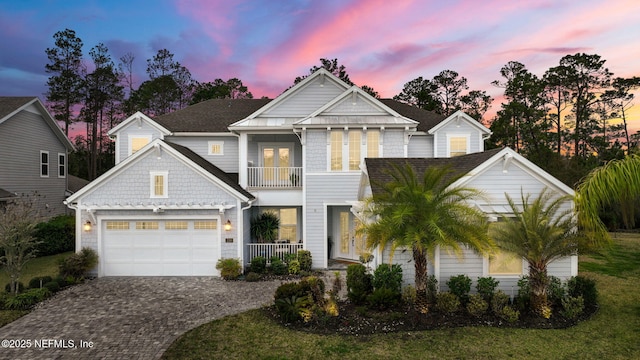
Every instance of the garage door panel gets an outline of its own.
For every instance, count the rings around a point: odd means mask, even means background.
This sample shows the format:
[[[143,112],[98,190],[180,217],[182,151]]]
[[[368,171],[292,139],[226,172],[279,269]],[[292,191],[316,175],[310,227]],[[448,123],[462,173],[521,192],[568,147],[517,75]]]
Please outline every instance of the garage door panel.
[[[219,274],[215,268],[220,242],[216,228],[210,229],[194,229],[194,220],[186,221],[188,226],[184,226],[185,220],[163,220],[157,221],[159,230],[151,229],[136,229],[132,226],[129,230],[110,230],[103,226],[103,271],[106,276],[208,276]]]

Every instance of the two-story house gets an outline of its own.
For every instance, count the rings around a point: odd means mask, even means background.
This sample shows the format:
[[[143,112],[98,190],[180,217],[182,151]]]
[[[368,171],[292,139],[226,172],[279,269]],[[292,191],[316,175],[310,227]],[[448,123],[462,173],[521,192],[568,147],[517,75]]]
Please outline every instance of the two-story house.
[[[356,235],[357,207],[362,197],[371,192],[368,176],[381,169],[364,161],[377,158],[470,159],[465,170],[478,186],[495,186],[494,193],[504,195],[502,185],[486,174],[497,174],[514,189],[537,192],[546,186],[565,194],[571,190],[508,148],[484,153],[484,141],[491,133],[485,126],[461,112],[445,117],[388,99],[376,99],[355,86],[350,86],[322,68],[274,99],[209,100],[153,119],[137,112],[109,132],[116,145],[116,167],[68,198],[69,207],[77,210],[77,250],[88,245],[100,253],[99,276],[120,275],[218,275],[215,264],[219,258],[240,258],[245,265],[256,255],[269,256],[304,249],[311,251],[314,268],[327,268],[331,259],[357,260],[364,247],[364,239]],[[273,244],[257,244],[250,234],[251,220],[264,211],[273,211],[280,219],[279,240]],[[488,204],[480,204],[490,215],[500,211]],[[380,262],[385,259],[381,251],[374,261]],[[573,269],[562,269],[573,276]],[[503,195],[498,204],[506,204]]]
[[[65,214],[69,209],[62,203],[68,194],[68,153],[73,150],[73,146],[41,102],[37,97],[0,97],[0,203],[24,194],[38,193],[47,208],[46,215],[52,216]]]

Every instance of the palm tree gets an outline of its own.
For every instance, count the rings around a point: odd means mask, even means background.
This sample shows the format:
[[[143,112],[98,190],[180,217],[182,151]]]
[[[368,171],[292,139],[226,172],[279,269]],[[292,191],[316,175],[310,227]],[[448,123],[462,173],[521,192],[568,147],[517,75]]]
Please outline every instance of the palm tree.
[[[636,205],[640,196],[640,156],[632,155],[620,160],[610,161],[604,166],[592,170],[580,183],[577,188],[577,201],[580,224],[594,233],[596,239],[609,238],[605,228],[598,216],[598,210],[608,205],[619,204],[625,227],[629,229],[635,226]]]
[[[512,211],[513,217],[503,216],[503,221],[494,224],[490,228],[490,234],[500,249],[514,254],[525,259],[529,265],[529,271],[530,297],[532,308],[540,314],[547,305],[547,297],[546,290],[548,282],[547,267],[552,261],[576,253],[579,239],[572,208],[563,209],[567,202],[572,200],[572,196],[555,196],[545,188],[535,200],[530,201],[530,194],[522,195],[522,204],[516,204],[512,198],[507,195],[507,200]]]
[[[393,164],[393,170],[386,173],[392,180],[377,184],[381,191],[375,191],[373,196],[368,200],[367,212],[368,218],[376,220],[363,225],[363,231],[367,236],[367,245],[371,248],[379,246],[383,249],[389,245],[392,253],[399,248],[412,248],[415,271],[415,287],[420,296],[426,295],[427,281],[427,256],[432,256],[438,246],[447,247],[460,254],[463,245],[482,253],[492,248],[493,244],[488,235],[485,214],[477,208],[471,206],[470,202],[480,197],[481,193],[475,189],[451,186],[459,177],[453,176],[448,168],[432,167],[426,169],[420,180],[411,165],[405,164],[404,168]]]

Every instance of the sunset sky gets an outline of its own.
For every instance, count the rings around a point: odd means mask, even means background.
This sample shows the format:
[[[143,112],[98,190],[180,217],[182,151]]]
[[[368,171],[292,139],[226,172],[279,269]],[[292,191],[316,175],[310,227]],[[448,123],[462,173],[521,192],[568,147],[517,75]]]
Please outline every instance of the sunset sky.
[[[419,76],[430,78],[448,68],[467,78],[471,89],[485,90],[496,99],[503,91],[491,85],[491,81],[500,79],[499,69],[509,61],[520,61],[539,77],[548,68],[557,65],[562,56],[581,52],[601,55],[615,76],[640,76],[640,0],[530,0],[526,1],[506,0],[415,1],[395,0],[284,0],[256,1],[208,0],[109,0],[63,0],[22,1],[0,0],[0,96],[36,95],[44,99],[47,78],[45,49],[53,46],[53,34],[66,28],[73,29],[83,41],[85,58],[91,48],[101,42],[109,48],[115,61],[129,51],[135,55],[136,86],[146,79],[146,61],[163,47],[175,54],[174,58],[190,70],[194,79],[203,82],[238,77],[256,97],[275,97],[292,84],[295,77],[306,74],[322,58],[338,58],[356,84],[372,86],[383,97],[392,97],[402,90],[403,84]],[[499,110],[499,102],[494,102],[491,111]]]

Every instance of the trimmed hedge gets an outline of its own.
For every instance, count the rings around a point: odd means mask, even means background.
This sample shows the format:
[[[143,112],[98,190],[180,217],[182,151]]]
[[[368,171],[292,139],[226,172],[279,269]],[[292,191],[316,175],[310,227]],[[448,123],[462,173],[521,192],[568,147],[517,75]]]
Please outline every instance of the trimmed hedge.
[[[38,239],[39,243],[36,248],[38,257],[43,256],[53,255],[65,252],[73,251],[75,248],[75,218],[72,216],[62,215],[53,218],[46,222],[41,223],[36,226],[35,237]]]

